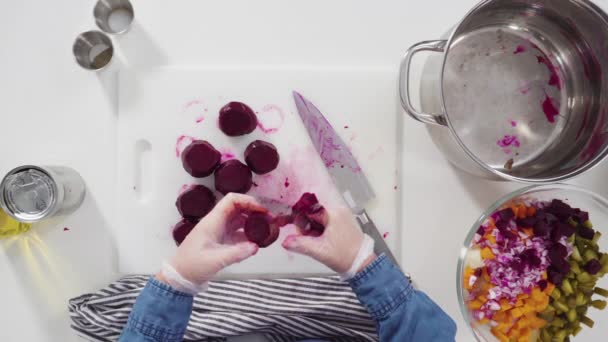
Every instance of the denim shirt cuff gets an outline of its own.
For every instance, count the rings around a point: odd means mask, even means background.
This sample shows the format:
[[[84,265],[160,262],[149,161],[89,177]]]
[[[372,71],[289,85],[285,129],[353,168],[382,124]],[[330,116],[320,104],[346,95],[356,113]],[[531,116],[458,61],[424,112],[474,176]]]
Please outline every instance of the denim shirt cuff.
[[[181,341],[186,330],[189,317],[191,313],[193,304],[193,296],[176,290],[152,277],[148,282],[140,294],[134,306],[125,329],[136,331],[155,340],[170,341]]]
[[[411,283],[405,276],[402,271],[391,262],[384,253],[366,267],[355,275],[349,282],[350,285],[361,302],[365,306],[372,318],[379,320],[385,317],[410,298],[413,291]]]

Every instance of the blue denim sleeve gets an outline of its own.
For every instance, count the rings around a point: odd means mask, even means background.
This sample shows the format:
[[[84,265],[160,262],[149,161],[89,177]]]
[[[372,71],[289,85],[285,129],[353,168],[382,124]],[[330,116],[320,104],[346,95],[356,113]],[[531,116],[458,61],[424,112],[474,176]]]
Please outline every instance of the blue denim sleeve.
[[[377,324],[380,341],[455,341],[456,326],[452,319],[424,293],[413,289],[411,283],[405,276],[401,270],[397,267],[383,254],[374,261],[349,281],[350,285],[360,301],[366,308]]]
[[[182,341],[192,311],[193,299],[191,295],[180,292],[173,289],[169,286],[153,278],[151,278],[139,295],[130,314],[126,325],[120,337],[119,341],[132,342],[147,341],[161,341],[174,342]]]

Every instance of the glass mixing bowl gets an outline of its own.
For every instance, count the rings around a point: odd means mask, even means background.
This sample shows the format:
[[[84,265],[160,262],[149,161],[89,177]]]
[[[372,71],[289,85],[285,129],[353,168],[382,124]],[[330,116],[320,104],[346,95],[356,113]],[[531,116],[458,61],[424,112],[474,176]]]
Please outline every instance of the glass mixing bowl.
[[[608,200],[601,196],[589,190],[574,185],[558,184],[542,185],[526,187],[509,194],[500,199],[488,208],[473,225],[466,237],[459,258],[457,270],[457,292],[461,311],[467,324],[478,341],[500,341],[490,331],[490,324],[479,324],[467,306],[465,300],[468,294],[463,285],[465,267],[471,263],[472,254],[479,253],[471,251],[470,247],[478,228],[488,220],[493,213],[512,204],[533,201],[550,201],[554,199],[562,200],[571,206],[589,212],[589,218],[595,230],[601,232],[602,236],[598,242],[600,252],[608,253]],[[591,307],[586,315],[595,322],[594,328],[590,328],[583,325],[583,329],[574,337],[570,339],[574,341],[605,341],[608,334],[608,308],[604,310],[598,310]],[[608,289],[608,273],[598,281],[596,286]],[[592,299],[607,299],[595,294]]]

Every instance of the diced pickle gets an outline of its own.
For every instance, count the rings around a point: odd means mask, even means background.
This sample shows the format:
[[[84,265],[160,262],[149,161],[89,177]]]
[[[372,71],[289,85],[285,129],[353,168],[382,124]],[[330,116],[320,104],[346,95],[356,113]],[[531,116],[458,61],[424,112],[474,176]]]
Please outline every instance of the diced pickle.
[[[608,297],[608,290],[604,289],[600,287],[595,287],[593,290],[593,292],[599,295],[604,297]]]
[[[597,309],[602,310],[606,308],[607,302],[603,300],[594,300],[592,301],[591,302],[591,306],[592,306]]]

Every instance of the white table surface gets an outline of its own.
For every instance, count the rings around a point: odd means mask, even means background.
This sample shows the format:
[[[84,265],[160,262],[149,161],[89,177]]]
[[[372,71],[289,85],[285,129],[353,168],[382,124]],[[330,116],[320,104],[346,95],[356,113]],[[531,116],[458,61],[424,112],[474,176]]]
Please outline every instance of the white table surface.
[[[18,239],[0,241],[0,341],[64,341],[79,340],[70,330],[66,304],[69,298],[94,290],[119,277],[116,271],[116,253],[106,224],[114,214],[115,152],[116,89],[115,82],[116,70],[131,66],[192,65],[304,65],[397,66],[404,51],[417,41],[437,38],[460,19],[477,1],[473,0],[395,0],[373,1],[364,0],[302,1],[270,0],[205,0],[135,0],[136,21],[131,31],[114,39],[116,54],[112,67],[101,73],[83,71],[73,60],[70,48],[77,33],[95,28],[92,16],[93,0],[5,1],[0,14],[0,174],[23,163],[68,165],[78,169],[88,184],[88,196],[82,208],[69,218],[37,225],[32,233]],[[417,285],[445,309],[458,323],[457,341],[473,340],[459,312],[455,288],[456,262],[464,235],[481,211],[499,197],[522,185],[480,180],[458,171],[448,164],[433,145],[422,124],[404,117],[404,149],[402,178],[404,222],[402,238],[402,264],[412,275]],[[608,185],[605,181],[608,164],[604,164],[573,182],[586,185],[601,194],[608,195]]]

